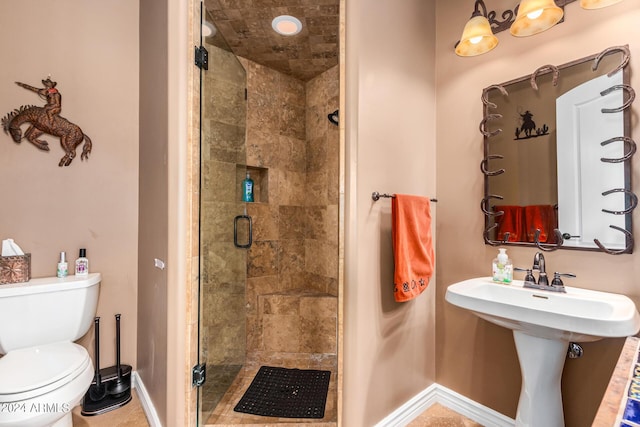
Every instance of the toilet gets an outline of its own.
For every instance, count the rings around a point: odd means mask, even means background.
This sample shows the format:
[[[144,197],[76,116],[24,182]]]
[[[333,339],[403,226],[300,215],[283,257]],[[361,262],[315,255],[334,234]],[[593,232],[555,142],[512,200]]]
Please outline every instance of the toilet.
[[[25,283],[5,285],[0,286],[0,367],[0,427],[73,427],[71,411],[79,403],[91,384],[94,373],[93,364],[85,348],[74,343],[86,333],[93,323],[96,311],[101,274],[92,273],[87,276],[70,276],[63,278],[37,278]]]

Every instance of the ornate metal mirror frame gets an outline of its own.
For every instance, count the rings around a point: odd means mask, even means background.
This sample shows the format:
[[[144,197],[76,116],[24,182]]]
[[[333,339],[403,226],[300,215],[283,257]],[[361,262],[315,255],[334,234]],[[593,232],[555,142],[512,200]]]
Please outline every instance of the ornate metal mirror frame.
[[[632,253],[634,242],[631,223],[632,212],[637,207],[637,197],[631,190],[631,160],[636,150],[636,144],[630,136],[630,108],[635,98],[635,92],[629,84],[629,71],[627,66],[631,56],[627,45],[608,48],[600,53],[559,66],[547,65],[540,67],[531,74],[502,84],[487,86],[482,93],[483,110],[484,116],[479,127],[484,139],[484,157],[480,165],[484,178],[484,197],[481,202],[481,209],[485,217],[484,242],[490,245],[510,245],[535,246],[544,251],[552,251],[560,248],[567,249],[598,250],[611,254]],[[613,69],[606,75],[610,78],[617,73],[622,73],[622,84],[614,85],[594,96],[598,99],[614,92],[622,93],[623,104],[614,108],[598,108],[597,115],[602,114],[603,121],[615,113],[623,116],[624,134],[600,141],[598,150],[616,147],[617,157],[598,152],[598,168],[610,167],[602,165],[623,165],[624,181],[596,195],[602,199],[599,203],[597,216],[604,214],[617,217],[616,225],[609,224],[608,228],[624,235],[620,237],[621,244],[610,248],[598,238],[593,238],[593,243],[575,244],[571,239],[580,238],[558,227],[558,216],[566,202],[555,196],[557,202],[548,204],[550,216],[555,215],[555,221],[548,222],[548,228],[540,227],[523,212],[530,206],[515,206],[519,216],[522,211],[522,222],[530,222],[527,231],[522,233],[526,238],[516,238],[513,229],[503,227],[506,218],[514,216],[510,206],[502,206],[514,201],[503,200],[503,195],[495,192],[496,180],[509,181],[513,180],[530,181],[536,186],[537,177],[532,174],[509,171],[518,167],[513,163],[508,163],[503,154],[492,150],[492,143],[496,145],[497,136],[504,131],[500,128],[489,130],[506,124],[496,102],[509,96],[509,90],[517,83],[530,85],[531,97],[539,97],[538,78],[548,74],[544,79],[555,87],[564,72],[570,73],[569,68],[582,63],[590,63],[595,78],[603,72],[596,73],[601,62],[611,64]],[[559,156],[556,161],[557,142],[550,138],[557,130],[550,130],[547,124],[537,128],[533,121],[531,112],[520,106],[518,112],[522,126],[516,128],[514,140],[507,143],[516,148],[513,144],[532,144],[530,138],[545,137],[552,148],[555,165],[550,165],[549,176],[564,172]],[[616,207],[624,202],[624,207],[606,208],[611,202],[611,198],[616,198]],[[577,162],[581,161],[563,158],[562,161]],[[598,126],[600,119],[596,117],[594,126]],[[551,179],[551,187],[558,185]],[[555,104],[546,110],[555,110]],[[620,195],[603,199],[615,193]],[[578,138],[578,145],[585,143]],[[494,180],[493,189],[489,180]],[[583,211],[577,214],[582,219]],[[588,172],[595,173],[594,170],[584,170]],[[620,58],[619,65],[615,58]],[[545,110],[545,114],[553,114]]]

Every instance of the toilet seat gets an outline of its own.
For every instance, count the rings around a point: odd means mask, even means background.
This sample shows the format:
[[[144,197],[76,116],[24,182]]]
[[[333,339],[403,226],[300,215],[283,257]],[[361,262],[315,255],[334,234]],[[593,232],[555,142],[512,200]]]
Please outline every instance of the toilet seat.
[[[33,398],[49,392],[66,384],[82,373],[91,362],[88,353],[82,346],[69,342],[60,342],[50,344],[11,351],[0,359],[0,403],[9,402],[15,402]]]

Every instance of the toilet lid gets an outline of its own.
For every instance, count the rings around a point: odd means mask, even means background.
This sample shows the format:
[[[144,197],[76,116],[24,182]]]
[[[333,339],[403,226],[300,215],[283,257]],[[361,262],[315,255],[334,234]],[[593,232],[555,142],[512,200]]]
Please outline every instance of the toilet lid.
[[[10,395],[12,396],[46,387],[62,380],[80,370],[84,369],[89,361],[89,356],[87,352],[82,346],[69,342],[61,342],[11,351],[0,359],[0,403]]]

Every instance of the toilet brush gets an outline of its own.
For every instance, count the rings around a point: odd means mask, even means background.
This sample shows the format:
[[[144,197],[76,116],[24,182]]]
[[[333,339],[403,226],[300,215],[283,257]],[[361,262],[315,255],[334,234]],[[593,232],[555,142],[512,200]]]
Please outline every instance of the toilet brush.
[[[106,396],[107,392],[105,384],[102,383],[101,379],[99,359],[99,354],[100,350],[99,343],[99,317],[95,317],[94,321],[95,323],[95,344],[94,348],[95,352],[95,384],[91,384],[89,391],[89,396],[91,400],[96,401],[103,400]]]
[[[116,322],[116,368],[117,376],[115,380],[113,380],[109,387],[109,394],[115,397],[119,397],[130,388],[130,382],[124,381],[123,379],[120,358],[120,314],[115,314]]]

